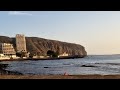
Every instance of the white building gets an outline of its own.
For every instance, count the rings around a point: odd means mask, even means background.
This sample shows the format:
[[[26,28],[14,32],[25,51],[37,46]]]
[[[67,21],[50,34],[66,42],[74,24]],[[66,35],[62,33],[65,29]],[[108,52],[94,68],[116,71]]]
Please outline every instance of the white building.
[[[15,55],[16,54],[15,50],[13,46],[13,44],[7,43],[0,43],[0,53],[6,55]]]
[[[67,56],[69,56],[69,54],[65,52],[64,53],[59,55],[58,57]]]
[[[16,55],[15,48],[14,50],[13,44],[7,43],[0,43],[0,60],[9,59],[13,58],[17,58]]]

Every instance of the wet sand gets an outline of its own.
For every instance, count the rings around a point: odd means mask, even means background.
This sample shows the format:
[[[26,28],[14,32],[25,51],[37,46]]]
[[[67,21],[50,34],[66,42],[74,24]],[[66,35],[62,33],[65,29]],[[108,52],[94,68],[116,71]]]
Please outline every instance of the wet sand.
[[[120,79],[120,75],[0,75],[0,79]]]

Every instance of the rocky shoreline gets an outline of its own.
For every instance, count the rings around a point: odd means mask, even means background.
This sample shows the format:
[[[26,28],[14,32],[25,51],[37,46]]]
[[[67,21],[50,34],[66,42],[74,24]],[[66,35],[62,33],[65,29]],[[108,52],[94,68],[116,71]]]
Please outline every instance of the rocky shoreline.
[[[20,61],[33,60],[56,60],[69,59],[82,58],[84,57],[82,56],[76,56],[72,57],[74,56],[70,56],[68,57],[64,57],[54,58],[56,57],[52,58],[53,57],[49,58],[27,58],[13,59],[6,59],[0,60],[1,62],[4,61]],[[9,65],[7,64],[0,64],[0,75],[21,75],[23,74],[19,72],[15,72],[6,70],[4,69]]]
[[[0,64],[0,75],[23,75],[22,73],[15,71],[17,72],[14,71],[9,71],[4,69],[9,65],[7,64]]]
[[[0,64],[0,79],[120,79],[120,75],[101,75],[97,74],[89,75],[65,75],[67,74],[63,75],[23,75],[22,73],[15,71],[9,71],[5,69],[8,67],[8,64]],[[83,66],[85,66],[84,64]]]

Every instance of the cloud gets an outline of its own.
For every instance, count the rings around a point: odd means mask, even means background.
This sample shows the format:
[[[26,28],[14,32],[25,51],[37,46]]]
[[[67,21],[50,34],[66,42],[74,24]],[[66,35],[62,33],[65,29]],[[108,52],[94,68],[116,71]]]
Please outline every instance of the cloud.
[[[23,15],[32,16],[32,14],[24,12],[16,11],[9,11],[8,14],[11,15]]]

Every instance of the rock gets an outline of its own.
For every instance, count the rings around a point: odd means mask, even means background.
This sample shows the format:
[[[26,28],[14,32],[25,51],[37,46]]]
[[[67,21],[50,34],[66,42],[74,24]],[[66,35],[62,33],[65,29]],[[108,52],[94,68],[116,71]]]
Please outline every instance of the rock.
[[[4,69],[9,65],[7,64],[0,64],[0,75],[22,75],[22,73],[15,71],[10,71]]]
[[[97,66],[89,65],[83,65],[80,67],[95,67]]]
[[[69,54],[75,56],[73,55],[78,55],[82,57],[87,56],[87,52],[86,52],[84,47],[83,46],[78,44],[70,43],[59,41],[46,39],[42,38],[34,37],[26,37],[26,41],[27,51],[34,54],[42,55],[46,55],[48,50],[53,50],[51,51],[59,52],[59,54],[61,54],[65,52]],[[11,43],[15,46],[14,47],[16,46],[15,42],[15,38],[12,38],[4,36],[0,36],[0,42],[5,43]]]

